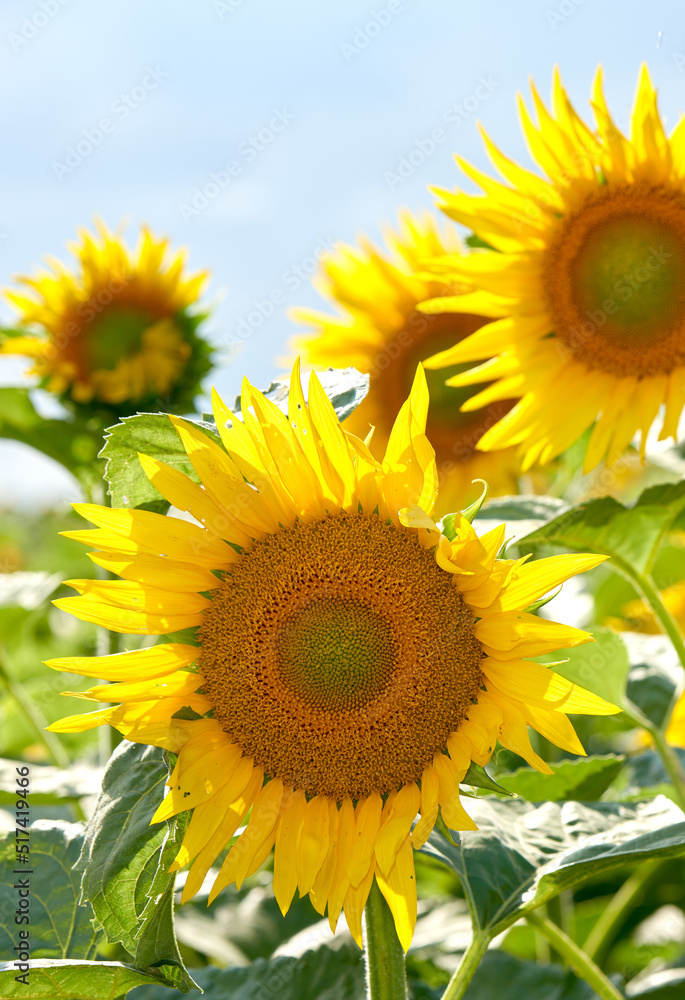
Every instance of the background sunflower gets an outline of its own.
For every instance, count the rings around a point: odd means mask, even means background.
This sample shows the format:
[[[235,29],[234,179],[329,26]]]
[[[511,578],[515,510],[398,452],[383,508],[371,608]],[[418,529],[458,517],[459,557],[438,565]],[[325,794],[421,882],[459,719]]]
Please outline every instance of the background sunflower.
[[[70,246],[78,264],[74,273],[57,260],[49,260],[50,269],[33,278],[20,276],[17,280],[27,291],[6,290],[6,298],[20,311],[19,328],[0,342],[0,353],[30,356],[35,364],[28,374],[39,376],[40,384],[70,407],[106,408],[111,415],[131,413],[140,408],[191,410],[202,378],[211,368],[211,347],[195,332],[204,316],[190,313],[207,279],[207,272],[185,277],[183,251],[170,256],[167,239],[157,239],[143,227],[136,249],[130,251],[121,235],[113,233],[99,220],[96,235],[81,229],[79,242]]]
[[[449,385],[466,386],[488,379],[498,380],[464,404],[467,410],[516,395],[522,399],[478,443],[482,450],[518,445],[526,468],[537,461],[544,464],[570,446],[593,423],[585,457],[585,472],[591,469],[605,456],[612,465],[640,430],[644,455],[646,435],[661,406],[666,406],[661,437],[676,436],[685,385],[685,190],[682,155],[685,144],[685,119],[667,136],[657,109],[656,93],[643,64],[627,139],[612,120],[603,95],[601,70],[597,72],[592,99],[596,130],[591,130],[577,115],[555,73],[552,115],[532,88],[538,124],[534,123],[521,99],[519,105],[522,125],[531,155],[550,179],[544,179],[514,164],[485,136],[489,156],[509,185],[496,181],[459,159],[464,172],[485,190],[482,197],[439,190],[440,205],[449,216],[469,226],[494,249],[439,262],[437,272],[467,280],[481,292],[482,311],[493,319],[475,334],[428,360],[431,369],[498,356],[449,380]],[[424,307],[431,315],[453,307],[449,297]]]
[[[370,375],[369,393],[345,425],[364,439],[372,426],[374,446],[382,450],[386,446],[395,419],[409,391],[417,363],[426,356],[467,337],[488,320],[467,308],[437,315],[419,313],[417,304],[432,296],[464,294],[468,287],[427,275],[426,262],[437,256],[463,253],[454,232],[441,233],[429,213],[419,217],[407,212],[401,214],[397,230],[386,231],[388,251],[384,253],[363,239],[359,247],[341,246],[324,261],[318,283],[321,292],[341,308],[343,315],[338,317],[311,310],[293,310],[293,318],[314,328],[314,334],[293,339],[293,347],[301,353],[305,365],[353,367]],[[513,449],[490,457],[475,451],[481,436],[512,407],[514,400],[499,401],[466,414],[459,411],[460,405],[486,387],[483,383],[456,394],[445,390],[443,375],[428,375],[431,398],[427,432],[435,449],[440,485],[440,505],[443,512],[471,503],[480,490],[471,480],[486,479],[494,496],[517,491],[518,463]]]

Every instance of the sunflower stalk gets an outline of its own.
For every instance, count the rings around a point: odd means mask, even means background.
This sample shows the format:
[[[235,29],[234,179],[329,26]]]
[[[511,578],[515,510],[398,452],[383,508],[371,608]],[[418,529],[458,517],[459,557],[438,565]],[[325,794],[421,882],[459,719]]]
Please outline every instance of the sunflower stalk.
[[[363,934],[366,969],[367,1000],[407,1000],[407,988],[404,953],[396,932],[393,916],[375,880],[374,880],[364,912],[364,927]]]
[[[646,891],[649,884],[664,862],[659,858],[646,861],[638,867],[611,899],[584,942],[584,951],[594,961],[601,962],[619,931]]]
[[[555,952],[559,954],[580,977],[591,986],[601,1000],[623,1000],[622,994],[587,954],[560,928],[547,918],[535,912],[526,915],[526,919],[531,926],[546,938]]]
[[[441,1000],[461,1000],[465,993],[491,941],[491,936],[483,931],[475,931],[472,939],[466,951],[458,968],[449,982]]]
[[[681,664],[685,670],[685,641],[675,621],[661,599],[657,588],[650,575],[637,574],[629,574],[632,581],[639,590],[674,647]],[[645,719],[645,726],[652,737],[656,749],[673,784],[676,802],[685,812],[685,772],[675,751],[668,742],[662,729],[649,725]]]

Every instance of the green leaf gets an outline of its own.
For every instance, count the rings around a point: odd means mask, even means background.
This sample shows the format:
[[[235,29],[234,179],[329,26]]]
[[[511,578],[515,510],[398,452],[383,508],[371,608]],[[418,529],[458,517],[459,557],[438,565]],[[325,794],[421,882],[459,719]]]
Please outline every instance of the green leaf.
[[[671,642],[664,635],[643,635],[635,633],[625,632],[621,637],[626,646],[631,665],[627,688],[627,697],[656,728],[667,729],[674,703],[682,688],[683,671],[680,662]]]
[[[205,1000],[256,1000],[276,998],[282,1000],[355,1000],[364,995],[364,972],[361,952],[353,944],[334,949],[325,946],[306,952],[300,956],[277,957],[267,961],[259,959],[247,967],[221,969],[214,967],[192,970],[193,976],[203,991]],[[168,1000],[169,993],[158,987],[148,986],[136,992],[130,1000]]]
[[[105,772],[101,794],[87,829],[78,869],[83,872],[82,898],[90,900],[98,923],[110,942],[119,942],[133,956],[137,966],[164,977],[164,981],[186,992],[195,985],[185,971],[174,935],[172,896],[175,876],[165,871],[178,848],[176,824],[150,824],[151,817],[162,799],[168,771],[159,748],[122,742],[116,749]],[[151,899],[159,905],[150,905]]]
[[[580,801],[596,801],[613,782],[623,768],[625,757],[609,755],[568,760],[553,766],[553,775],[542,774],[528,767],[524,767],[509,775],[503,775],[498,779],[505,788],[530,802],[575,800]]]
[[[147,478],[143,471],[138,458],[139,451],[157,459],[188,475],[195,483],[199,481],[181,441],[167,414],[161,413],[142,413],[126,418],[107,430],[105,444],[99,456],[105,460],[105,477],[108,483],[113,506],[143,508],[164,513],[170,505]],[[218,443],[220,439],[210,425],[197,421],[197,426],[212,440]]]
[[[531,495],[522,495],[496,498],[486,501],[476,518],[475,525],[479,536],[503,523],[507,526],[506,537],[509,544],[518,544],[518,540],[539,528],[568,509],[568,504],[556,497]]]
[[[52,805],[78,801],[84,797],[97,794],[101,788],[102,772],[99,768],[74,763],[68,770],[46,765],[31,765],[30,784],[30,801],[32,805]],[[23,762],[1,759],[0,764],[0,805],[13,804],[16,799],[16,768],[22,766]]]
[[[629,758],[626,767],[626,787],[623,792],[622,798],[642,798],[659,794],[668,794],[671,788],[671,779],[665,769],[662,758],[653,750],[648,750],[638,755]],[[673,747],[674,751],[680,760],[681,765],[685,770],[685,748]]]
[[[39,451],[63,465],[88,488],[92,487],[99,479],[96,457],[100,442],[100,427],[93,428],[82,419],[69,420],[48,419],[41,416],[34,407],[28,388],[2,387],[0,391],[0,437],[20,441]]]
[[[685,855],[685,816],[665,795],[647,802],[631,803],[555,803],[531,804],[520,799],[500,801],[493,798],[481,798],[471,801],[469,811],[480,829],[462,834],[460,847],[453,847],[435,830],[422,851],[442,861],[458,875],[471,911],[474,927],[493,935],[507,928],[521,916],[563,891],[605,872],[653,857],[679,857]]]
[[[115,962],[31,960],[27,986],[24,982],[17,982],[15,977],[23,973],[10,963],[0,963],[0,996],[5,1000],[74,1000],[122,1000],[132,988],[155,981],[153,977],[131,966]],[[167,999],[170,995],[167,989],[164,994]]]
[[[16,863],[15,829],[5,834],[0,845],[0,955],[13,955],[21,926],[14,922],[19,899],[16,885],[18,879],[29,879],[31,957],[37,959],[89,959],[96,953],[97,936],[91,923],[92,913],[90,906],[79,906],[79,876],[71,870],[79,855],[83,840],[83,831],[81,825],[40,819],[29,828],[30,864]]]
[[[593,989],[573,973],[558,965],[544,965],[519,959],[502,951],[492,949],[486,953],[465,993],[465,1000],[551,1000],[597,1000]]]
[[[659,484],[644,491],[633,506],[627,508],[611,497],[590,500],[555,517],[517,540],[516,544],[522,552],[532,550],[541,545],[549,545],[609,555],[612,560],[611,566],[632,579],[638,574],[645,574],[650,570],[662,539],[685,507],[685,481],[677,484]]]

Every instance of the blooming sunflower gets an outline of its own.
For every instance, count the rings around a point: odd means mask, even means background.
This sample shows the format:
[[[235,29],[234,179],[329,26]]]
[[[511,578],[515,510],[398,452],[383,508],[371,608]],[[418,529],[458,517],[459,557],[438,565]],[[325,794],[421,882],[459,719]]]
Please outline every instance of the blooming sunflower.
[[[428,307],[434,310],[477,307],[493,321],[426,363],[431,369],[484,359],[492,359],[448,381],[459,388],[487,379],[497,381],[465,404],[468,410],[516,395],[521,400],[481,438],[478,447],[484,450],[519,445],[525,467],[554,458],[593,424],[585,459],[585,472],[591,469],[606,455],[610,465],[622,454],[637,431],[641,431],[643,458],[646,435],[661,406],[666,404],[661,438],[676,434],[685,388],[685,117],[668,138],[657,109],[656,92],[644,65],[639,78],[628,139],[612,120],[603,95],[601,68],[596,74],[593,91],[594,130],[585,125],[571,105],[556,72],[553,89],[553,114],[546,108],[531,84],[538,122],[534,124],[521,98],[520,115],[529,150],[549,180],[515,165],[484,135],[490,157],[508,184],[499,183],[459,159],[463,171],[485,190],[484,197],[439,190],[442,209],[451,217],[470,226],[495,249],[445,261],[440,266],[476,287],[474,301],[444,298]]]
[[[599,564],[601,555],[561,555],[534,562],[496,559],[505,535],[504,525],[479,538],[466,518],[456,515],[454,537],[442,535],[430,516],[436,494],[436,461],[424,432],[429,396],[421,368],[394,426],[381,464],[360,439],[343,429],[315,374],[311,375],[306,403],[295,363],[286,415],[245,381],[242,392],[243,420],[236,419],[215,393],[213,403],[222,446],[185,419],[171,417],[202,485],[152,457],[139,456],[145,475],[175,507],[192,515],[197,523],[144,511],[77,504],[76,509],[98,527],[65,534],[95,548],[92,561],[123,578],[115,581],[71,580],[80,597],[57,600],[56,605],[80,618],[120,632],[159,636],[195,628],[196,639],[102,657],[51,660],[50,667],[108,680],[77,697],[121,704],[54,723],[53,732],[75,732],[110,723],[130,740],[163,747],[179,755],[153,822],[194,810],[173,869],[190,864],[182,900],[197,894],[212,864],[248,817],[243,833],[233,842],[213,883],[210,901],[228,884],[239,885],[274,852],[274,894],[285,914],[297,889],[335,926],[343,909],[354,939],[361,941],[361,917],[374,877],[388,902],[403,946],[408,949],[417,915],[413,851],[425,842],[439,815],[456,831],[476,828],[460,803],[459,786],[472,762],[487,763],[498,740],[545,774],[551,770],[531,747],[527,725],[572,753],[584,753],[566,713],[615,713],[616,708],[526,658],[592,640],[588,633],[528,614],[530,603],[570,576]]]
[[[419,302],[429,298],[462,292],[464,288],[424,273],[427,259],[462,252],[453,233],[442,234],[430,214],[419,219],[404,211],[397,230],[387,229],[386,238],[389,253],[382,252],[364,238],[359,247],[341,245],[325,261],[319,283],[322,293],[343,309],[342,317],[304,309],[294,310],[294,318],[314,328],[315,333],[295,338],[293,344],[307,364],[316,367],[354,367],[370,376],[369,393],[345,424],[355,434],[364,438],[374,426],[374,444],[381,452],[387,445],[395,418],[407,396],[418,363],[428,355],[452,345],[488,322],[487,318],[469,311],[427,316],[416,309]],[[468,413],[459,413],[459,406],[487,386],[483,383],[457,393],[445,389],[443,376],[430,373],[428,379],[431,401],[426,431],[436,451],[441,509],[447,512],[474,499],[473,479],[486,479],[494,496],[516,492],[519,466],[514,449],[491,456],[476,452],[476,445],[482,434],[508,412],[514,400],[499,400]],[[452,374],[463,370],[464,365],[454,366]]]
[[[78,262],[74,273],[57,260],[49,259],[50,268],[34,278],[22,276],[16,280],[29,291],[6,290],[6,297],[21,311],[20,326],[29,328],[26,335],[12,336],[0,343],[0,353],[30,356],[35,361],[30,373],[40,376],[46,389],[61,396],[65,402],[81,404],[99,403],[111,408],[128,410],[145,402],[175,403],[181,409],[191,403],[201,378],[210,368],[210,348],[195,332],[201,317],[188,315],[187,308],[196,301],[207,276],[205,271],[186,278],[183,273],[184,255],[181,251],[169,257],[167,239],[157,239],[143,228],[136,250],[130,251],[122,237],[109,231],[102,221],[97,223],[97,236],[84,229],[80,233],[80,242],[70,246]]]

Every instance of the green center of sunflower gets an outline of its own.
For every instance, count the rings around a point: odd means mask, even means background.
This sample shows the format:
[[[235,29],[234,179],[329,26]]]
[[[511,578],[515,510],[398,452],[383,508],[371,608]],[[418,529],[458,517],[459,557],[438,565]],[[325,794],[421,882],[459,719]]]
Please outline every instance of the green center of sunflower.
[[[277,641],[280,669],[284,682],[305,700],[323,709],[349,709],[366,704],[385,689],[392,678],[396,650],[389,622],[363,602],[352,598],[319,598],[290,618],[283,626]]]
[[[110,370],[116,368],[122,358],[131,356],[139,350],[144,332],[154,322],[148,313],[136,307],[124,305],[114,305],[103,309],[86,325],[87,341],[87,349],[91,370]]]
[[[668,334],[672,319],[682,314],[685,303],[685,246],[680,235],[664,221],[640,214],[605,219],[589,232],[575,261],[573,279],[580,308],[589,312],[607,311],[613,329],[628,339],[660,338]]]
[[[642,185],[614,188],[604,187],[563,222],[543,261],[543,281],[556,336],[576,359],[592,369],[598,369],[615,376],[637,378],[668,373],[685,362],[685,200],[678,191]]]

